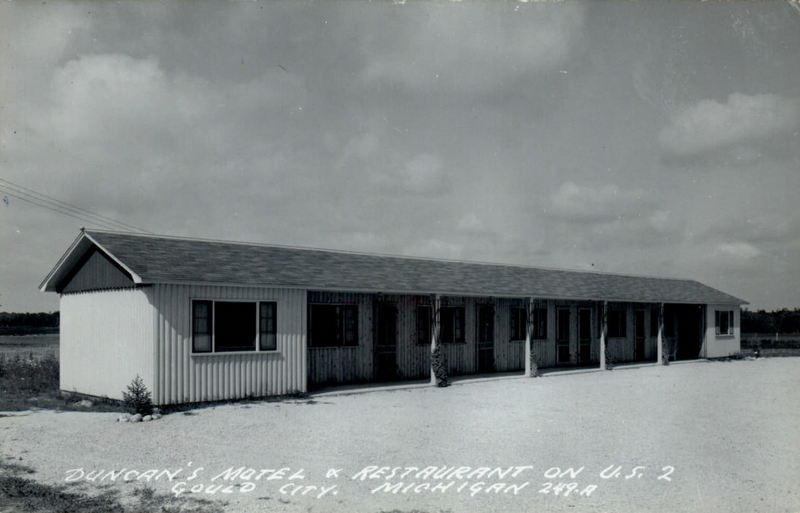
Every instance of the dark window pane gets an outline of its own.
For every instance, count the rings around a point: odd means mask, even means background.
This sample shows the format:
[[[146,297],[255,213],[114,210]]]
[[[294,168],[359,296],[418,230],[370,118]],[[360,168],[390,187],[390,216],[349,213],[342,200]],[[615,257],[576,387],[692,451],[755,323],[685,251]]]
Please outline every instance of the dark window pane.
[[[464,307],[442,307],[440,315],[440,326],[441,332],[440,336],[443,343],[459,343],[464,342]]]
[[[358,345],[358,309],[356,305],[343,305],[311,304],[309,310],[309,347],[326,347],[348,345]]]
[[[193,324],[192,336],[193,352],[210,352],[212,348],[211,301],[193,301],[193,317],[192,326]]]
[[[513,307],[511,310],[511,322],[510,331],[512,340],[524,340],[526,337],[526,332],[527,328],[526,323],[527,308]]]
[[[259,323],[259,330],[260,350],[264,351],[277,350],[276,323],[276,303],[272,302],[260,302]]]
[[[658,318],[659,314],[659,310],[651,310],[650,323],[650,337],[656,337],[658,332],[658,328],[659,320]]]
[[[353,346],[358,345],[358,336],[357,307],[354,305],[346,305],[340,308],[343,310],[344,318],[344,333],[342,337],[342,341],[343,345],[351,345]]]
[[[543,307],[535,307],[534,310],[534,329],[533,338],[538,339],[547,339],[547,309]]]
[[[309,314],[309,346],[314,347],[320,347],[337,345],[337,336],[336,307],[332,305],[310,305]]]
[[[626,336],[626,312],[623,310],[613,309],[615,310],[609,310],[608,317],[608,337],[617,337],[621,338]]]
[[[722,335],[728,335],[732,333],[731,326],[731,322],[732,312],[728,311],[720,311],[722,312],[717,312],[718,316],[718,333]]]
[[[215,342],[215,352],[238,351],[255,351],[256,331],[256,303],[248,302],[216,302],[214,306]]]
[[[426,305],[418,305],[416,308],[416,317],[417,339],[418,344],[431,344],[431,307]]]

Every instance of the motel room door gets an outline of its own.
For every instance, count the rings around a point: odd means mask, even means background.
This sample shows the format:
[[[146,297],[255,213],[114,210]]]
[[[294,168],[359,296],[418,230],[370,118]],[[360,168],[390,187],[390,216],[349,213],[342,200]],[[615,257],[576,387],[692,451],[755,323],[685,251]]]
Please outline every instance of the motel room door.
[[[578,363],[586,363],[590,361],[591,357],[591,310],[588,308],[580,308],[578,311],[579,318],[578,327],[578,336],[579,346]]]
[[[635,310],[634,315],[634,359],[640,361],[645,359],[645,316],[643,310]]]
[[[376,381],[388,381],[397,378],[397,366],[396,362],[397,352],[397,310],[395,304],[387,302],[377,302],[375,308],[375,328],[374,332],[375,336],[374,372]]]
[[[477,305],[477,368],[478,372],[494,372],[494,307],[491,305]]]
[[[557,360],[556,364],[561,365],[570,363],[570,308],[558,308],[557,312],[556,340]]]

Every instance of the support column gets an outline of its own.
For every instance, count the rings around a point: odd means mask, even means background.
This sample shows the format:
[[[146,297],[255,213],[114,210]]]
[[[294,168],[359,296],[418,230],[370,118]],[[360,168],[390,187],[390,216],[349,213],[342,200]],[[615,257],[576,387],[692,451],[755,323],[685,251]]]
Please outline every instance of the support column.
[[[601,321],[600,336],[600,345],[599,352],[600,364],[599,368],[602,370],[607,370],[606,357],[607,329],[607,301],[602,301],[601,306],[602,310],[600,316]]]
[[[440,387],[445,387],[449,385],[448,380],[446,364],[444,356],[441,350],[440,341],[440,322],[441,300],[441,296],[437,294],[432,297],[431,339],[431,384]]]
[[[526,306],[526,327],[525,350],[525,377],[534,377],[538,376],[538,368],[535,368],[535,363],[533,359],[532,343],[533,321],[533,298],[528,298]]]
[[[663,328],[664,326],[664,303],[660,303],[659,306],[658,320],[657,343],[657,360],[659,364],[666,365],[668,364],[668,356],[665,357],[664,346]]]

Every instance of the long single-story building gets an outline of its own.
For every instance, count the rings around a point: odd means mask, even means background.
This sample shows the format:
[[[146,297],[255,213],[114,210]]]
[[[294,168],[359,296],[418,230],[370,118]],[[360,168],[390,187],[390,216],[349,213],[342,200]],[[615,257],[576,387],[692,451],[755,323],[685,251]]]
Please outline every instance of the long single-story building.
[[[517,371],[531,375],[546,367],[595,366],[603,369],[620,362],[653,362],[726,356],[740,351],[740,306],[746,302],[696,281],[358,253],[315,249],[90,230],[83,230],[40,285],[41,290],[60,293],[61,328],[60,333],[61,390],[116,399],[137,374],[143,378],[158,405],[292,394],[337,384],[423,379],[442,384],[452,375]]]

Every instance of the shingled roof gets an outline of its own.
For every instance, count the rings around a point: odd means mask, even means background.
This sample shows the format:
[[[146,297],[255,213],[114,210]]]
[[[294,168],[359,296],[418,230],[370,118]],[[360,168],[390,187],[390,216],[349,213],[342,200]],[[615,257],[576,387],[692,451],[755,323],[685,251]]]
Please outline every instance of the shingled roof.
[[[505,265],[390,256],[325,250],[88,230],[82,233],[40,286],[42,290],[55,291],[59,282],[92,246],[97,246],[127,271],[137,284],[170,283],[195,283],[303,288],[307,289],[419,294],[473,295],[507,297],[530,297],[643,302],[741,304],[745,301],[693,280],[674,279]]]

